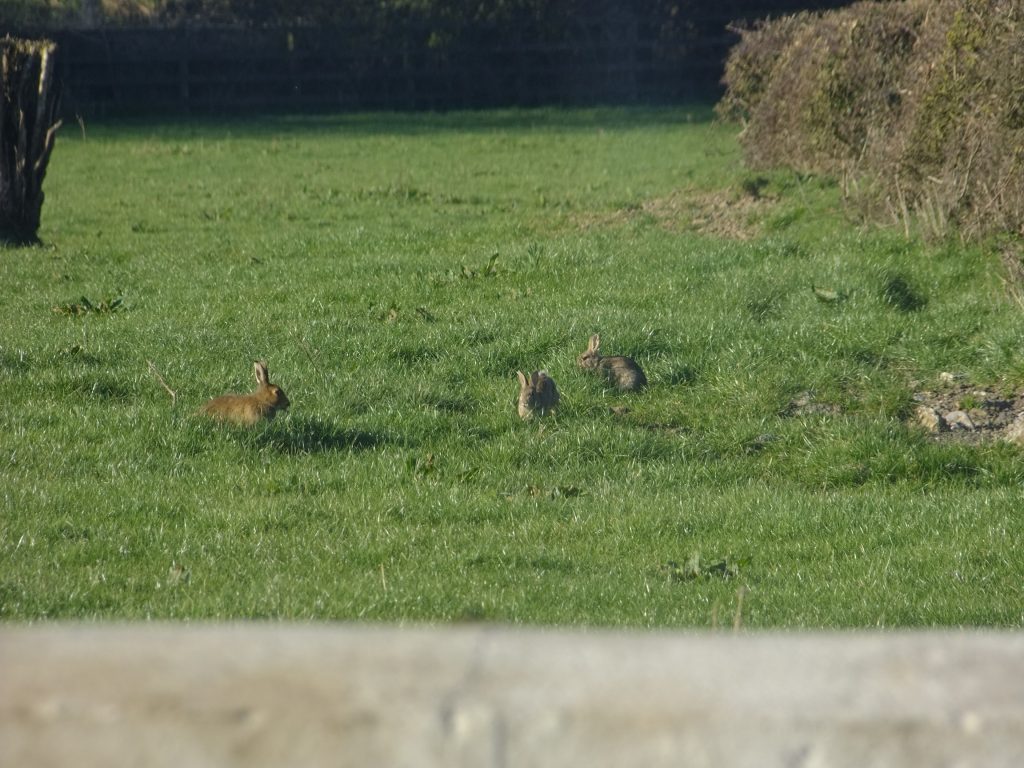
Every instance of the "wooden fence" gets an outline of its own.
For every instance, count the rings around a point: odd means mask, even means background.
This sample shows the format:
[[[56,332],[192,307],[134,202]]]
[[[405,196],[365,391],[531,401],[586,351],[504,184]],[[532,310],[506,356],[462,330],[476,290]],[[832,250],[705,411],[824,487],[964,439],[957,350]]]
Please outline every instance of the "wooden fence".
[[[408,27],[387,35],[360,28],[245,29],[234,27],[119,28],[50,32],[58,42],[65,114],[86,116],[133,113],[222,113],[283,110],[448,109],[558,104],[577,105],[608,103],[673,103],[717,98],[724,57],[735,40],[724,19],[703,19],[686,40],[667,43],[635,20],[602,19],[577,25],[556,42],[532,39],[528,29],[477,28],[472,35],[438,45],[436,30]]]

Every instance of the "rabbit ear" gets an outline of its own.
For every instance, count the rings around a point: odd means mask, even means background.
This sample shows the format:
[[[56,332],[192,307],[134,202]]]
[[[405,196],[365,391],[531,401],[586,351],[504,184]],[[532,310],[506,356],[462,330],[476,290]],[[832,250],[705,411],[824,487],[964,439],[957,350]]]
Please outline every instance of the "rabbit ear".
[[[259,385],[264,386],[269,385],[269,375],[267,365],[265,361],[254,361],[254,370],[256,379]]]
[[[587,352],[594,353],[598,351],[600,343],[600,339],[599,334],[593,334],[590,338],[588,347]]]
[[[517,371],[517,378],[519,382],[521,387],[527,387],[529,382],[525,374],[521,371]]]

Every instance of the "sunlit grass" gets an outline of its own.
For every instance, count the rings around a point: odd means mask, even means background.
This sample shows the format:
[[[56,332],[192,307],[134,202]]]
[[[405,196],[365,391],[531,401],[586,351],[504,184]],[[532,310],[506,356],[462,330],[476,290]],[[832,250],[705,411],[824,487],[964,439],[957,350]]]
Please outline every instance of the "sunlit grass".
[[[444,622],[464,620],[638,626],[729,626],[742,589],[745,627],[1021,625],[1022,454],[1008,445],[941,446],[906,424],[914,387],[952,369],[983,383],[1017,388],[1024,379],[1020,312],[1002,296],[996,257],[982,249],[906,242],[899,231],[869,230],[845,219],[835,184],[782,174],[754,180],[741,166],[732,127],[705,122],[707,110],[547,110],[436,115],[371,115],[187,124],[101,124],[61,133],[47,179],[42,248],[0,252],[0,376],[7,401],[0,417],[0,615],[9,618],[282,618]],[[288,415],[251,431],[213,426],[193,415],[209,396],[250,389],[253,359],[264,358],[294,404]],[[742,224],[747,241],[700,233],[682,213],[668,215],[653,202],[696,191],[740,198],[752,190],[774,202]],[[652,385],[640,395],[619,395],[574,365],[594,331],[608,353],[630,353],[645,369]],[[558,418],[525,424],[515,414],[516,370],[547,368],[563,394]],[[823,407],[793,409],[801,397]]]

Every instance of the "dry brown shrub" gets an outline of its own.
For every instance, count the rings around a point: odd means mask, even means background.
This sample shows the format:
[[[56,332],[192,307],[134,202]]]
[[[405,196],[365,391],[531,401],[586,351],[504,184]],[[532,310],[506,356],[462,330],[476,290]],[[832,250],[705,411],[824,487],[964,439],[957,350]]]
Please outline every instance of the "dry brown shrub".
[[[1003,230],[1024,235],[1024,6],[1017,0],[911,0],[885,3],[862,2],[837,11],[784,18],[746,30],[726,65],[727,92],[718,109],[722,115],[746,121],[741,137],[748,163],[755,168],[787,166],[801,171],[839,176],[859,202],[886,212],[909,229],[913,221],[927,235],[942,235],[953,227],[969,238]]]
[[[759,22],[753,29],[731,28],[742,36],[740,41],[732,50],[726,62],[723,81],[727,86],[727,90],[717,107],[719,114],[726,119],[737,119],[746,121],[757,108],[774,77],[780,58],[779,54],[790,46],[794,38],[802,29],[816,20],[819,16],[809,13],[800,13],[768,21]]]

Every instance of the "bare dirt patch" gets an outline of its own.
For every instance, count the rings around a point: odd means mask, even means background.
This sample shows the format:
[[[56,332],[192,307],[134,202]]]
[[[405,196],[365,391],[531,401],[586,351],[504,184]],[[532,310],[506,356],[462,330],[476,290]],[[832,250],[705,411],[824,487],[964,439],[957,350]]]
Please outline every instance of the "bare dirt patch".
[[[953,374],[943,373],[940,378],[940,386],[932,390],[915,392],[914,399],[916,404],[912,419],[932,435],[936,440],[975,443],[997,440],[1003,440],[1024,445],[1024,392],[1006,393],[976,386]]]

